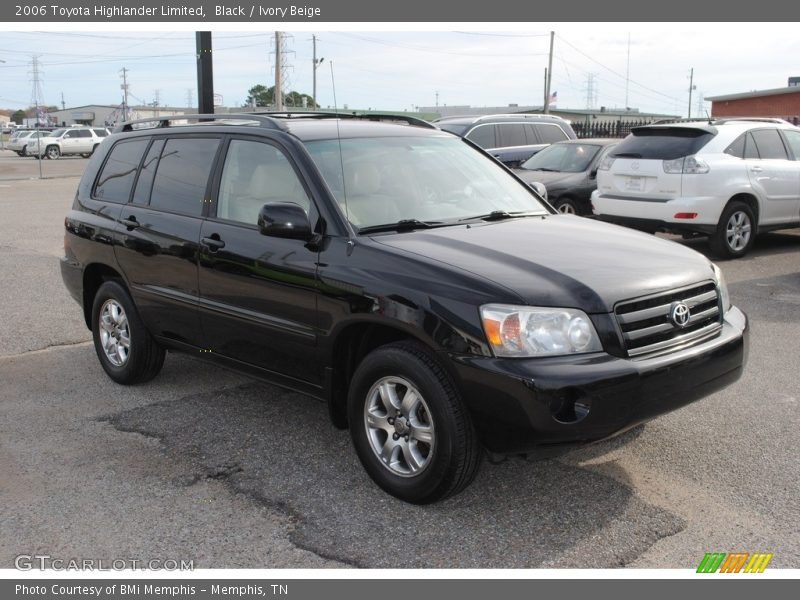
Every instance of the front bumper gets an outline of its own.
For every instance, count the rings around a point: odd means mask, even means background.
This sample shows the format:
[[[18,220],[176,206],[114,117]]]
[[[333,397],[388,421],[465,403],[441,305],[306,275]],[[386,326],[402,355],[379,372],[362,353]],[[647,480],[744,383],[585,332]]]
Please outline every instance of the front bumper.
[[[500,453],[518,453],[560,445],[591,442],[610,437],[655,417],[686,405],[730,385],[740,377],[747,359],[748,345],[747,316],[734,306],[726,315],[721,333],[713,339],[673,353],[651,358],[633,359],[615,357],[604,353],[542,359],[512,359],[452,356],[461,382],[464,399],[471,411],[478,433],[488,450]]]

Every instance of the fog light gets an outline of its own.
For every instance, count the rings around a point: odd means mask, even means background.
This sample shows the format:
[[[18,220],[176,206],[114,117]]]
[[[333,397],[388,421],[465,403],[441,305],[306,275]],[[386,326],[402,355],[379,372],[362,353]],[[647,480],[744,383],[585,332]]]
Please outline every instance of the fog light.
[[[576,388],[567,388],[552,397],[549,408],[554,419],[560,423],[565,424],[572,424],[580,422],[588,416],[591,408],[591,398]]]

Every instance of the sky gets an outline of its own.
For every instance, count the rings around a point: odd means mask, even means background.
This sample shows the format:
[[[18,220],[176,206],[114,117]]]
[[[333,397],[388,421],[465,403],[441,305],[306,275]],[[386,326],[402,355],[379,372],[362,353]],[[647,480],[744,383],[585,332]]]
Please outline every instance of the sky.
[[[456,24],[447,32],[443,24],[425,26],[376,24],[316,30],[286,31],[288,89],[312,94],[312,35],[317,36],[317,56],[324,59],[317,69],[318,102],[324,107],[413,111],[419,106],[450,105],[492,106],[541,105],[551,31],[555,31],[552,88],[558,95],[557,108],[637,108],[643,112],[686,115],[689,100],[690,70],[694,68],[692,114],[711,103],[698,105],[698,97],[784,87],[789,76],[800,76],[800,38],[794,23],[733,24],[557,23],[487,24]],[[37,55],[41,65],[41,88],[44,104],[61,106],[62,98],[67,108],[90,104],[120,104],[121,69],[126,68],[132,104],[158,101],[161,106],[183,107],[196,104],[195,35],[189,27],[171,32],[167,22],[149,30],[84,24],[81,29],[42,31],[12,31],[0,23],[0,84],[0,108],[19,109],[32,104],[32,55]],[[242,106],[253,84],[274,85],[274,34],[265,23],[260,31],[228,26],[213,33],[215,92],[222,95],[224,106]]]

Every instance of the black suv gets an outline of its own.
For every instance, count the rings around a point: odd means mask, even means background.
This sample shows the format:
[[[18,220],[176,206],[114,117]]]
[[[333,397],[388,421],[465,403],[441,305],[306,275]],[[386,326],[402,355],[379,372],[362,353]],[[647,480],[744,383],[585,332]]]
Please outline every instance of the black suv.
[[[612,435],[720,389],[740,377],[746,358],[747,317],[731,304],[720,271],[703,256],[681,245],[620,227],[558,214],[524,183],[481,150],[429,124],[399,117],[311,115],[195,116],[207,122],[182,126],[163,118],[147,129],[142,123],[127,124],[100,146],[88,164],[67,219],[62,275],[68,289],[81,306],[102,367],[116,383],[146,382],[161,370],[166,349],[189,352],[324,400],[335,425],[349,428],[358,457],[376,483],[395,496],[414,503],[430,502],[462,490],[474,477],[484,447],[493,453],[520,453],[543,447],[547,452]]]
[[[519,113],[519,114],[449,117],[436,120],[435,124],[442,129],[468,139],[491,154],[507,166],[515,168],[548,145],[577,137],[568,121],[557,116]]]

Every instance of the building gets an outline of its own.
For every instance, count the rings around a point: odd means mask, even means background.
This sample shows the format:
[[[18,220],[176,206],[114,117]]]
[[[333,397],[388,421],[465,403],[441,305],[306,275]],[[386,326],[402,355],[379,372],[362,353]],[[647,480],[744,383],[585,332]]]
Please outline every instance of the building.
[[[712,103],[711,116],[716,117],[775,117],[785,119],[796,124],[800,124],[800,78],[791,76],[786,87],[711,97],[705,98]]]
[[[106,126],[113,125],[124,120],[129,120],[197,113],[196,109],[190,108],[139,106],[129,106],[127,110],[127,118],[123,119],[123,110],[121,105],[86,105],[50,112],[48,118],[57,126],[67,126],[75,124],[97,126]]]

